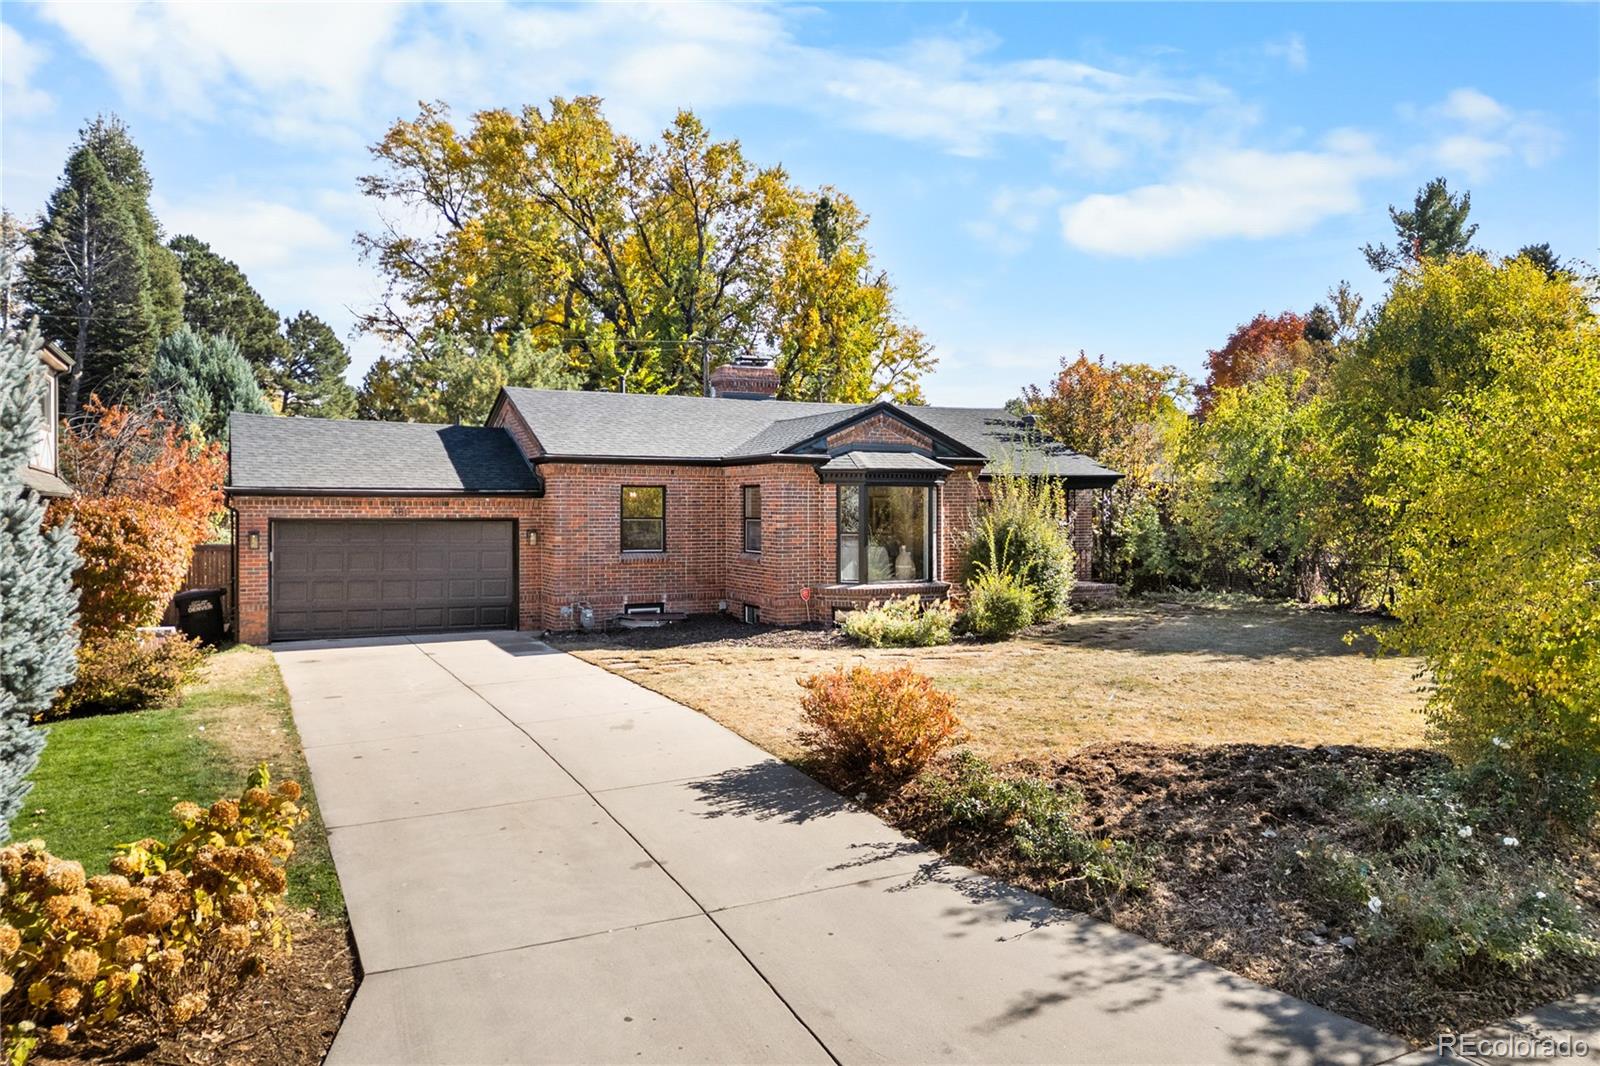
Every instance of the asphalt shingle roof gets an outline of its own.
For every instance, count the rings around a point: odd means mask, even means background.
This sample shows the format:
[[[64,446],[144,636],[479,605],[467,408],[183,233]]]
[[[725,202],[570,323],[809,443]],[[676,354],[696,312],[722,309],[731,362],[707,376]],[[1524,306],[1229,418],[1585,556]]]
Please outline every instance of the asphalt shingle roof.
[[[882,451],[856,450],[837,455],[821,466],[822,471],[830,473],[861,472],[890,472],[949,473],[951,468],[919,453]]]
[[[514,493],[537,492],[540,483],[508,433],[498,428],[338,420],[234,413],[230,419],[230,488],[245,490],[282,489],[318,490]]]
[[[715,460],[777,455],[823,433],[831,425],[848,419],[871,406],[663,395],[552,391],[510,388],[504,391],[550,456]],[[984,470],[1111,481],[1120,475],[1092,459],[1039,436],[1021,418],[1001,408],[899,407],[906,415],[990,459]]]

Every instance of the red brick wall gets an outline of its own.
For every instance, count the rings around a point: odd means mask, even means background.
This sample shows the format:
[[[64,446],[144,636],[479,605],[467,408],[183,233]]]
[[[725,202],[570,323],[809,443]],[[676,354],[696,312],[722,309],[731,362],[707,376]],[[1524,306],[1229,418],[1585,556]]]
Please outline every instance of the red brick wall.
[[[933,444],[929,438],[898,419],[880,412],[827,438],[827,446],[831,451],[862,443],[880,443],[909,445],[931,452]]]
[[[546,497],[236,497],[239,580],[236,607],[239,640],[260,644],[268,638],[268,528],[271,519],[360,518],[508,518],[517,520],[519,571],[519,627],[561,629],[578,625],[577,605],[588,603],[597,622],[609,621],[629,603],[662,602],[670,611],[712,612],[723,602],[736,615],[746,603],[757,607],[764,622],[791,624],[828,619],[832,606],[886,593],[836,588],[836,485],[820,483],[810,462],[777,462],[725,467],[550,462],[539,466],[546,483]],[[936,546],[938,574],[945,583],[958,582],[961,541],[983,502],[975,465],[963,465],[948,476],[938,492]],[[666,485],[666,552],[624,553],[620,544],[620,492],[624,485]],[[762,486],[762,552],[743,552],[743,486]],[[1090,535],[1090,492],[1076,493],[1073,531],[1075,547]],[[1090,551],[1079,547],[1079,574],[1086,577]],[[249,532],[260,532],[260,548],[248,548]],[[799,596],[804,587],[815,590],[809,603]],[[938,588],[923,586],[909,591],[938,594]],[[537,545],[528,544],[528,530],[538,531]]]
[[[538,527],[539,500],[531,497],[306,497],[233,496],[229,501],[237,513],[236,545],[238,573],[235,612],[237,640],[257,645],[268,641],[270,522],[275,519],[406,519],[495,518],[515,520],[518,545],[519,605],[519,628],[536,628],[536,608],[540,577],[538,551],[527,543],[527,529]],[[259,546],[251,550],[248,538],[253,531],[259,534]]]

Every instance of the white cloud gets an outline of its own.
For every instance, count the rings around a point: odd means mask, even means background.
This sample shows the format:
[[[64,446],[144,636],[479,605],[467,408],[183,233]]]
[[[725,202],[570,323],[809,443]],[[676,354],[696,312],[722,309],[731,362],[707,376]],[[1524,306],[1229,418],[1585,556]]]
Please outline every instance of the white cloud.
[[[1308,50],[1303,36],[1298,33],[1291,33],[1280,40],[1268,42],[1263,48],[1266,55],[1281,60],[1292,70],[1299,72],[1308,69],[1309,63]]]
[[[1177,253],[1212,240],[1235,238],[1262,239],[1306,232],[1327,217],[1356,212],[1361,207],[1360,182],[1394,168],[1366,136],[1350,131],[1332,133],[1318,150],[1277,152],[1236,148],[1204,154],[1187,161],[1170,180],[1121,193],[1091,195],[1061,208],[1062,232],[1068,243],[1083,250],[1107,255],[1137,257]]]
[[[1498,165],[1515,158],[1530,167],[1541,166],[1560,153],[1563,139],[1559,130],[1543,115],[1536,111],[1516,109],[1474,88],[1464,87],[1451,91],[1440,103],[1424,109],[1402,108],[1402,116],[1416,119],[1436,131],[1426,149],[1430,160],[1448,169],[1459,170],[1472,180],[1482,180]]]
[[[1048,184],[1026,188],[1001,187],[992,194],[985,216],[968,222],[965,227],[972,236],[1002,254],[1016,254],[1026,249],[1045,218],[1062,197],[1061,191]]]
[[[1227,89],[1206,78],[1172,76],[1150,67],[1119,69],[1057,59],[999,59],[997,40],[958,26],[893,47],[865,50],[801,44],[796,31],[826,15],[814,9],[746,4],[609,4],[519,7],[499,3],[393,6],[194,3],[55,5],[41,9],[131,97],[187,116],[242,121],[276,138],[348,149],[356,122],[369,142],[373,124],[410,111],[419,99],[445,98],[461,111],[542,101],[553,94],[595,93],[606,97],[608,114],[620,128],[639,137],[657,132],[676,109],[769,105],[821,114],[838,125],[923,143],[960,156],[988,155],[1003,137],[1035,138],[1051,143],[1066,169],[1104,170],[1164,150],[1184,134],[1205,136],[1249,122],[1251,113]]]
[[[350,242],[353,232],[370,221],[369,206],[336,191],[306,192],[304,206],[248,195],[233,189],[216,189],[203,196],[176,202],[157,195],[152,206],[169,234],[195,234],[218,254],[236,262],[269,304],[286,316],[303,309],[316,313],[342,334],[349,330],[354,315],[376,301],[380,282],[374,272],[360,261]]]
[[[327,124],[357,118],[367,83],[405,9],[390,3],[219,3],[188,1],[168,3],[136,2],[42,5],[38,16],[54,24],[103,69],[125,95],[146,105],[187,117],[216,118],[242,114],[264,131],[282,125],[291,133],[323,129]]]
[[[0,94],[3,98],[3,109],[6,117],[14,119],[44,113],[53,108],[54,102],[49,93],[33,84],[34,75],[45,58],[43,51],[28,41],[13,27],[7,24],[0,24]]]

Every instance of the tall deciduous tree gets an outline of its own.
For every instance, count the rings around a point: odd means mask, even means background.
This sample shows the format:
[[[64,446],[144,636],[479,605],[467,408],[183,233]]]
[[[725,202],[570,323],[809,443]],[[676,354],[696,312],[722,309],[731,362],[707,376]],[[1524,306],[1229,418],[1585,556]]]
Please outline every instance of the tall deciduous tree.
[[[1187,429],[1187,418],[1180,406],[1189,393],[1189,381],[1173,368],[1137,363],[1107,363],[1103,357],[1092,361],[1081,351],[1075,360],[1063,359],[1061,369],[1045,390],[1031,385],[1024,390],[1022,405],[1049,437],[1103,462],[1125,475],[1113,488],[1103,491],[1103,506],[1096,512],[1095,571],[1103,579],[1142,585],[1162,585],[1171,575],[1164,516],[1172,459]]]
[[[57,691],[74,680],[75,668],[77,595],[72,586],[76,539],[69,525],[44,529],[45,509],[38,497],[22,486],[20,475],[43,428],[38,397],[40,365],[37,352],[42,342],[36,328],[23,333],[8,330],[0,337],[0,844],[9,838],[9,824],[20,809],[46,738],[31,722],[50,707]]]
[[[1308,320],[1290,310],[1273,317],[1261,313],[1236,329],[1221,348],[1207,353],[1207,380],[1196,390],[1197,412],[1202,418],[1209,414],[1219,392],[1273,376],[1291,375],[1299,369],[1307,372],[1301,380],[1309,387],[1314,387],[1327,369],[1320,364],[1319,350],[1307,337]]]
[[[1388,211],[1396,231],[1397,241],[1393,247],[1381,244],[1364,246],[1363,252],[1371,268],[1383,274],[1411,268],[1424,260],[1439,260],[1470,252],[1470,242],[1479,227],[1467,224],[1471,201],[1470,191],[1458,196],[1450,192],[1444,177],[1431,180],[1418,191],[1410,211],[1391,206]]]
[[[180,426],[197,430],[208,440],[226,440],[228,419],[232,412],[271,414],[250,366],[233,340],[221,335],[201,336],[186,326],[160,342],[146,383],[151,397],[163,406]]]
[[[82,400],[98,390],[116,394],[141,379],[157,339],[158,321],[153,306],[146,245],[134,214],[98,156],[86,145],[79,145],[70,156],[61,182],[50,198],[43,219],[30,240],[32,254],[24,270],[24,294],[50,336],[58,338],[73,354],[74,364],[62,393],[62,414],[72,416]]]
[[[280,318],[253,287],[237,264],[215,253],[210,246],[192,235],[175,236],[169,246],[179,266],[184,292],[183,319],[197,334],[226,336],[237,344],[241,353],[250,364],[263,390],[273,390],[288,355],[288,344],[280,329]]]
[[[333,329],[312,313],[303,311],[284,322],[286,356],[274,378],[278,402],[283,414],[327,418],[350,418],[356,413],[356,391],[343,379],[350,362],[347,349]]]
[[[539,345],[569,348],[588,388],[690,393],[703,389],[705,370],[781,333],[772,295],[786,252],[822,259],[809,217],[815,205],[795,192],[782,168],[752,165],[737,142],[714,140],[693,113],[681,112],[655,143],[640,144],[613,131],[595,98],[587,97],[512,112],[481,112],[467,131],[457,131],[442,104],[426,106],[416,120],[396,123],[374,150],[386,171],[363,179],[363,192],[422,221],[414,231],[394,225],[357,239],[388,279],[388,299],[363,319],[363,328],[408,343],[453,333],[475,351],[491,351],[490,340],[532,330]],[[926,362],[925,343],[887,315],[877,316],[884,329],[876,346],[855,345],[854,359],[900,365],[909,346]],[[887,287],[856,269],[837,272],[855,294],[887,301]],[[899,387],[907,389],[916,371],[906,368]]]
[[[539,389],[579,389],[584,379],[572,367],[568,354],[558,348],[538,346],[531,331],[522,331],[504,345],[492,340],[486,349],[471,349],[458,337],[440,336],[419,344],[400,359],[380,358],[368,371],[357,403],[361,418],[438,423],[481,424],[502,387],[512,386]]]
[[[810,226],[795,227],[781,249],[779,273],[772,289],[771,338],[776,346],[781,398],[852,403],[870,402],[887,396],[902,402],[922,403],[919,380],[935,361],[930,346],[921,331],[902,322],[894,310],[892,286],[886,273],[874,267],[864,233],[867,219],[847,196],[832,191],[819,197],[810,214]]]

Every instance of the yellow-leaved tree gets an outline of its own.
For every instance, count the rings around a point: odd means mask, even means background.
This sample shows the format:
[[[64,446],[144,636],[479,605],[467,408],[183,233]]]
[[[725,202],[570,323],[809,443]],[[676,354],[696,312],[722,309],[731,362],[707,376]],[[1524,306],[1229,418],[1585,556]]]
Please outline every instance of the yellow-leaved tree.
[[[1384,636],[1391,647],[1422,655],[1437,681],[1430,714],[1441,739],[1460,757],[1516,767],[1559,811],[1567,801],[1588,812],[1600,777],[1600,329],[1586,317],[1559,334],[1518,327],[1477,338],[1486,380],[1445,401],[1379,446],[1377,503],[1392,522],[1402,573],[1394,607],[1403,625]]]
[[[916,379],[933,361],[920,334],[894,316],[887,279],[870,267],[859,214],[841,210],[835,256],[820,255],[814,219],[818,198],[796,189],[781,166],[756,166],[736,141],[716,141],[694,113],[682,110],[656,141],[642,144],[613,130],[596,97],[582,97],[520,111],[492,110],[475,114],[469,128],[457,129],[444,104],[426,105],[414,120],[396,122],[372,150],[384,169],[360,182],[394,222],[357,240],[388,281],[385,300],[362,319],[364,329],[426,353],[444,335],[469,352],[493,352],[506,338],[526,334],[539,346],[567,351],[584,388],[686,394],[701,391],[705,370],[774,341],[789,368],[785,393],[808,399],[916,398]],[[383,405],[404,404],[402,372],[382,379]],[[841,365],[830,375],[808,370],[830,361]],[[824,323],[820,333],[806,326],[814,317]]]

